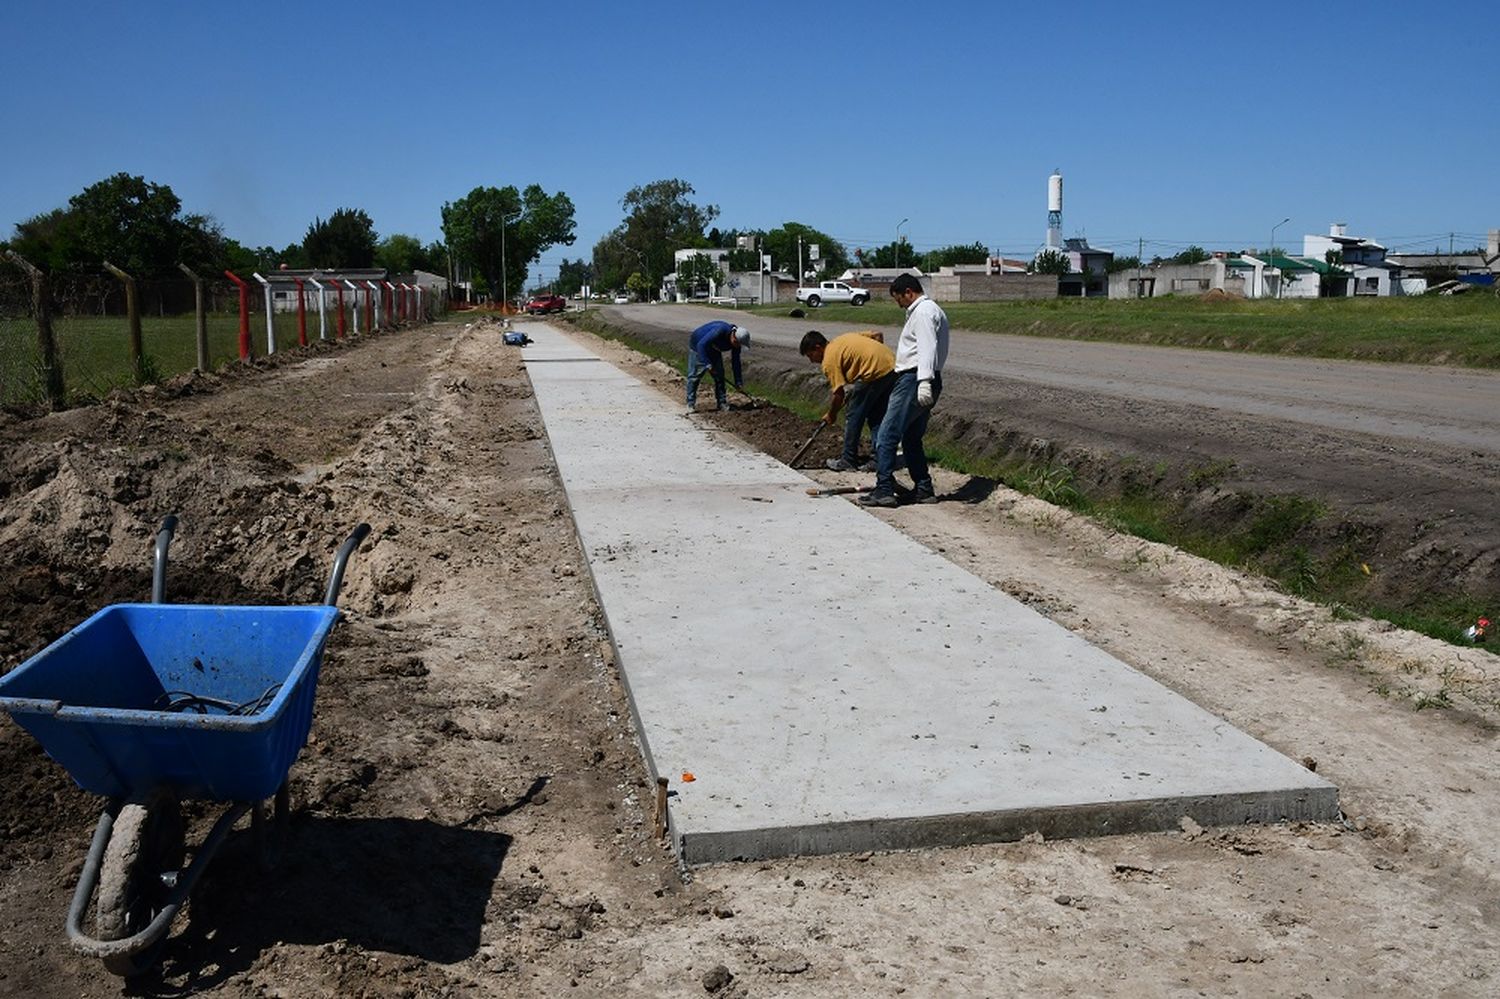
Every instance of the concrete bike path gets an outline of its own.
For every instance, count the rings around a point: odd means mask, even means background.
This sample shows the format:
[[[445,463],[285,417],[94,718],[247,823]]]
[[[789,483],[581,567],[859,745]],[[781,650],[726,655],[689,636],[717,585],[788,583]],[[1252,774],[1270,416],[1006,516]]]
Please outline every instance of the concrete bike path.
[[[1038,831],[1048,838],[1176,828],[1185,814],[1203,825],[1336,818],[1337,788],[931,551],[851,502],[807,495],[816,483],[724,432],[683,416],[683,408],[547,325],[522,324],[536,342],[524,348],[528,372],[613,640],[651,774],[670,780],[669,827],[680,858],[687,864],[788,855],[924,847],[1013,839]]]

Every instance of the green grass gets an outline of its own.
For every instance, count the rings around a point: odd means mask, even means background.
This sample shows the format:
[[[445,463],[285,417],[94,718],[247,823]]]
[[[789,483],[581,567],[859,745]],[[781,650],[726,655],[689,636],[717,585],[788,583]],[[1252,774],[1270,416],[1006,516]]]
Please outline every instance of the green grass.
[[[53,319],[53,327],[63,368],[65,388],[70,399],[78,401],[99,397],[118,387],[129,386],[134,382],[128,351],[128,326],[124,317],[63,317]],[[25,405],[41,402],[43,395],[38,369],[40,358],[35,324],[28,319],[0,319],[0,405]],[[142,341],[149,381],[170,378],[196,366],[196,326],[194,315],[157,316],[142,316]],[[237,314],[210,313],[207,324],[210,370],[239,359]],[[296,348],[299,335],[296,313],[275,313],[277,350]],[[250,317],[251,356],[264,356],[267,348],[264,313]],[[316,312],[307,315],[307,335],[310,343],[318,339],[319,327]],[[330,311],[327,326],[329,338],[336,336],[336,318]],[[346,320],[346,332],[353,332],[352,320]]]
[[[1204,300],[1196,298],[1166,298],[1143,300],[1067,299],[987,303],[942,303],[954,328],[983,332],[1335,358],[1446,364],[1487,368],[1500,367],[1500,297],[1479,288],[1461,296],[1295,300]],[[877,299],[862,307],[840,304],[805,310],[810,318],[875,326],[900,325],[903,312],[890,300]],[[793,303],[749,308],[756,315],[785,316]]]

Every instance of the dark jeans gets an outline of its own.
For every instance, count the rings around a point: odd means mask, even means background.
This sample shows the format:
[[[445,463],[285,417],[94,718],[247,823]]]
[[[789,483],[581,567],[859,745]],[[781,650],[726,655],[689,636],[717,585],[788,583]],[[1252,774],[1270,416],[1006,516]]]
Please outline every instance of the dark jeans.
[[[895,376],[891,373],[871,383],[852,383],[845,387],[845,418],[842,457],[849,465],[857,465],[861,433],[864,426],[868,425],[871,434],[872,448],[880,425],[884,418]]]
[[[942,381],[940,373],[935,373],[932,382],[934,407],[925,409],[915,404],[918,382],[916,369],[896,373],[884,417],[876,434],[875,448],[877,465],[876,492],[895,492],[894,469],[898,443],[904,453],[906,466],[912,477],[914,486],[919,489],[931,489],[932,485],[923,440],[932,411],[941,395]]]

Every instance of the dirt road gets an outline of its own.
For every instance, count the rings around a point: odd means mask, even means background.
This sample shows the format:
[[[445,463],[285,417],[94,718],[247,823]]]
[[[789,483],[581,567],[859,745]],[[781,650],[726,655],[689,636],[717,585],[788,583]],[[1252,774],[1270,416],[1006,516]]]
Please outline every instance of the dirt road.
[[[1324,360],[955,332],[938,426],[982,454],[1068,465],[1080,482],[1105,492],[1144,488],[1181,495],[1184,514],[1208,531],[1221,530],[1245,510],[1227,497],[1297,495],[1324,503],[1333,514],[1307,529],[1306,543],[1323,556],[1370,567],[1373,575],[1357,583],[1374,603],[1399,606],[1443,592],[1500,602],[1500,537],[1494,529],[1495,496],[1500,496],[1500,372]],[[747,316],[756,337],[754,378],[813,393],[813,371],[795,352],[800,336],[813,326],[832,334],[860,327],[825,323],[815,314],[801,320]],[[735,314],[692,306],[629,306],[602,309],[608,319],[644,338],[676,349],[694,324]]]
[[[649,831],[649,795],[619,681],[523,370],[524,350],[502,347],[496,327],[453,325],[369,339],[40,420],[0,422],[0,663],[9,668],[105,603],[146,594],[150,535],[164,512],[182,514],[170,585],[176,599],[281,603],[317,600],[334,546],[351,523],[368,519],[375,533],[351,564],[342,599],[348,613],[327,651],[312,740],[293,769],[293,854],[277,872],[258,874],[242,834],[216,860],[144,994],[267,996],[638,995],[642,996],[1095,995],[1493,995],[1500,980],[1499,777],[1494,717],[1500,660],[1362,621],[1342,621],[1245,576],[1091,525],[1036,500],[943,475],[944,503],[882,513],[921,541],[1341,785],[1348,824],[1237,829],[714,867],[683,880]],[[61,921],[97,808],[7,720],[0,740],[0,995],[114,996],[121,986],[67,947]],[[762,408],[713,417],[775,453],[806,430],[786,415]],[[607,346],[616,362],[676,395],[681,382],[662,366]]]

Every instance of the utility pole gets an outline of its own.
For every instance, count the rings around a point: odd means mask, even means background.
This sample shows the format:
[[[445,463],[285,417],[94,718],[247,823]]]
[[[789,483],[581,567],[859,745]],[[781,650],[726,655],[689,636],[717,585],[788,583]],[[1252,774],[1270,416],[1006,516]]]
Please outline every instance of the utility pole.
[[[802,235],[799,233],[797,237],[798,251],[798,267],[797,284],[800,288],[805,282],[805,273],[803,265],[803,244]]]
[[[1144,293],[1143,276],[1143,237],[1138,237],[1137,272],[1137,297],[1145,297]]]

